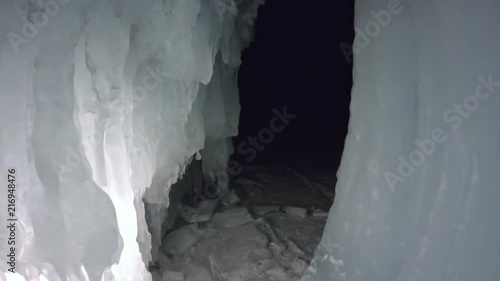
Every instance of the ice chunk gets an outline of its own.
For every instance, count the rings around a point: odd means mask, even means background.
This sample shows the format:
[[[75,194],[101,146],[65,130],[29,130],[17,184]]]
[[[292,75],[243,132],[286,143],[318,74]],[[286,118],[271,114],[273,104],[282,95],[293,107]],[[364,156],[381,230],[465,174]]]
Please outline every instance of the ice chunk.
[[[198,264],[193,264],[195,265],[187,265],[186,268],[185,281],[197,281],[201,280],[208,281],[214,281],[219,279],[215,279],[210,271],[210,270],[205,267]]]
[[[162,281],[184,281],[184,275],[182,272],[178,272],[170,271],[166,270],[165,272],[164,270],[162,277],[163,275]]]
[[[253,219],[246,208],[241,207],[239,208],[231,208],[223,211],[223,212],[215,214],[212,220],[215,226],[225,228],[230,228],[234,227],[253,221]]]
[[[269,244],[269,248],[273,251],[279,253],[284,252],[286,249],[286,245],[280,241],[271,241]]]
[[[219,200],[217,199],[213,199],[215,200],[209,200],[202,202],[198,208],[199,212],[196,218],[197,222],[205,222],[211,220],[216,209],[219,204]]]
[[[285,213],[291,216],[294,216],[302,218],[306,218],[308,210],[304,208],[296,207],[285,207],[284,209]]]
[[[206,222],[211,220],[214,212],[218,205],[219,201],[218,199],[212,200],[202,201],[197,209],[191,207],[183,204],[179,206],[180,211],[184,219],[185,220],[191,223],[198,222]]]
[[[204,231],[198,227],[198,224],[190,224],[172,232],[167,235],[164,242],[162,246],[162,251],[169,254],[182,254],[189,250],[193,245],[195,245],[204,234]]]
[[[327,218],[328,216],[328,212],[323,211],[319,210],[314,210],[312,214],[315,217],[322,217]]]
[[[180,213],[183,218],[186,222],[193,223],[197,222],[197,219],[199,215],[200,211],[194,208],[184,204],[180,204],[178,207]]]
[[[240,202],[241,200],[237,193],[233,190],[231,190],[229,191],[228,200],[228,205],[234,205]]]
[[[258,216],[262,216],[268,213],[272,212],[276,212],[280,210],[280,206],[274,205],[270,205],[268,206],[255,206],[251,208],[253,214],[257,215]]]
[[[251,252],[248,258],[254,262],[259,262],[264,260],[273,258],[274,255],[273,254],[269,249],[265,248],[259,248],[261,249],[256,249]]]

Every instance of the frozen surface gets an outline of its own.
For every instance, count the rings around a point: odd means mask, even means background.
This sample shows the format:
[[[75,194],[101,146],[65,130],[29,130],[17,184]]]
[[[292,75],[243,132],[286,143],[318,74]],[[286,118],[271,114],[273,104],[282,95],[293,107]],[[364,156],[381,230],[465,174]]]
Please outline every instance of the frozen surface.
[[[213,224],[218,227],[225,228],[230,228],[234,227],[253,221],[253,219],[247,209],[248,208],[241,207],[239,208],[231,208],[219,213],[215,214],[212,220]]]
[[[194,245],[204,235],[204,231],[199,228],[197,224],[191,224],[186,226],[172,232],[167,235],[165,239],[166,242],[162,245],[162,249],[165,253],[172,254],[182,254]]]
[[[285,206],[302,210],[306,209],[292,206],[299,199],[302,204],[321,209],[316,196],[310,186],[297,184],[296,172],[290,173],[282,169],[244,166],[243,171],[245,180],[239,180],[237,184],[231,184],[239,194],[243,201],[239,206],[219,204],[214,216],[208,221],[196,224],[185,221],[186,226],[182,226],[165,237],[156,267],[151,269],[155,280],[160,280],[159,276],[161,272],[174,272],[183,273],[185,280],[200,281],[225,280],[266,281],[299,281],[313,256],[313,252],[320,240],[327,217],[308,217],[285,214]],[[254,197],[248,190],[257,185],[262,187],[262,197]],[[277,205],[264,204],[265,199],[273,200],[279,197],[281,204]],[[286,186],[293,186],[293,192],[283,193],[278,187],[286,190]],[[197,233],[203,233],[201,237],[192,235],[194,228]],[[170,249],[182,247],[183,251],[174,251]]]
[[[240,2],[216,0],[118,1],[76,0],[60,0],[34,1],[1,1],[0,8],[0,70],[1,176],[6,179],[6,169],[15,169],[17,178],[16,203],[16,276],[9,274],[7,280],[33,280],[85,280],[152,280],[145,267],[152,259],[156,259],[160,241],[160,224],[164,221],[170,186],[177,181],[194,154],[203,149],[205,172],[208,177],[224,169],[231,150],[228,139],[237,133],[239,106],[236,77],[240,61],[240,53],[252,38],[252,26],[261,0]],[[0,271],[0,280],[8,269],[2,253]],[[146,217],[156,226],[147,231]],[[6,253],[7,243],[1,243],[0,251]],[[7,198],[6,190],[2,187],[0,198]],[[142,198],[150,204],[146,214]],[[0,208],[6,211],[6,200],[2,199]],[[2,226],[1,236],[9,235]]]
[[[498,15],[500,7],[497,1],[403,1],[389,9],[396,1],[378,0],[358,0],[356,4],[356,25],[358,32],[356,46],[350,129],[338,178],[337,193],[322,240],[311,266],[303,280],[331,281],[439,281],[500,280],[500,222],[498,218],[500,193],[499,183],[500,111],[500,60],[498,53],[500,19]],[[395,8],[397,13],[392,13],[391,19],[375,32],[376,14]],[[370,40],[363,39],[359,29],[365,31],[365,27],[372,28]]]
[[[307,209],[303,208],[295,207],[291,207],[289,206],[284,208],[285,213],[291,216],[296,216],[302,218],[306,218],[308,214]]]

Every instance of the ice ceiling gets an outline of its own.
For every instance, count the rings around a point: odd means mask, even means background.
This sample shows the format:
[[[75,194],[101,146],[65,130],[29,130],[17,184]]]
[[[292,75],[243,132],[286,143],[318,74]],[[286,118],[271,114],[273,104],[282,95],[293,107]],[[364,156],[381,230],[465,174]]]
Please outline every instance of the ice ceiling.
[[[147,230],[145,216],[161,222],[165,217],[169,188],[179,177],[192,157],[203,148],[204,172],[214,179],[225,166],[233,147],[228,138],[237,134],[239,105],[236,81],[241,52],[251,39],[253,22],[263,1],[187,0],[143,1],[51,0],[39,1],[18,0],[0,3],[0,90],[2,178],[6,179],[10,170],[16,170],[16,274],[8,273],[8,257],[3,255],[0,270],[7,273],[7,280],[152,280],[146,266],[155,256],[159,243],[160,228]],[[355,63],[350,129],[339,177],[337,197],[315,259],[303,280],[437,281],[500,280],[500,224],[497,218],[499,194],[498,179],[500,130],[498,126],[500,59],[498,55],[498,3],[494,1],[434,1],[358,0],[356,6],[356,40],[353,48]],[[8,244],[1,242],[2,254],[9,251]],[[2,199],[0,208],[7,211],[7,201]],[[151,204],[147,214],[142,199]],[[1,236],[8,237],[7,229],[2,227]],[[7,198],[7,191],[2,187],[2,198]]]

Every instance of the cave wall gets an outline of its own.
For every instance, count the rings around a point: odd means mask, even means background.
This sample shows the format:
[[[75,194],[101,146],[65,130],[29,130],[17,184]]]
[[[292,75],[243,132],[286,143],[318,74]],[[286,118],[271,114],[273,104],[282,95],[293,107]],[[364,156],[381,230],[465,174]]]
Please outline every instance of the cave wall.
[[[355,11],[356,38],[353,45],[341,46],[347,57],[354,55],[354,85],[352,90],[351,117],[346,145],[338,175],[337,194],[327,222],[322,241],[316,251],[315,258],[303,280],[388,281],[498,280],[500,276],[498,261],[500,257],[500,222],[498,218],[500,191],[498,187],[499,147],[500,129],[497,125],[500,105],[500,58],[497,46],[500,40],[498,12],[500,8],[497,1],[415,1],[357,0]]]
[[[92,280],[152,280],[145,267],[154,258],[160,242],[161,224],[165,218],[170,188],[184,172],[192,156],[204,148],[207,140],[219,150],[229,153],[205,153],[206,163],[218,163],[211,170],[222,168],[230,153],[226,139],[237,134],[239,106],[236,76],[242,49],[249,44],[258,7],[264,1],[182,0],[150,1],[133,1],[55,0],[39,1],[2,1],[0,5],[0,35],[5,39],[0,42],[0,121],[2,130],[0,150],[3,160],[0,165],[2,177],[14,170],[17,177],[16,200],[16,221],[15,269],[7,264],[9,257],[1,256],[0,276],[6,273],[9,279],[86,280],[86,275]],[[5,238],[11,233],[3,226],[0,235]],[[7,210],[7,200],[1,200],[0,208]],[[1,198],[8,198],[7,189],[1,189]],[[154,222],[148,232],[146,217]],[[3,242],[0,248],[3,254],[9,250]],[[143,199],[152,207],[145,210]]]

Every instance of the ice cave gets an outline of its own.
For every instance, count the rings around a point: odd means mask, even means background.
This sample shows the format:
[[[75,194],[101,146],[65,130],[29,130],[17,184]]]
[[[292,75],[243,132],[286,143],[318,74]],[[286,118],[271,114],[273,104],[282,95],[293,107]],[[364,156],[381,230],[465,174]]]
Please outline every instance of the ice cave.
[[[319,0],[0,0],[0,176],[0,219],[0,280],[19,281],[490,281],[500,280],[500,128],[497,124],[500,110],[499,2],[495,0],[470,1],[404,0]]]

